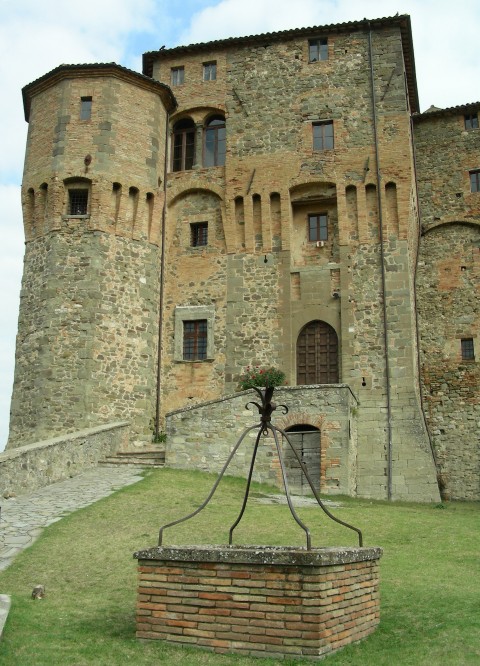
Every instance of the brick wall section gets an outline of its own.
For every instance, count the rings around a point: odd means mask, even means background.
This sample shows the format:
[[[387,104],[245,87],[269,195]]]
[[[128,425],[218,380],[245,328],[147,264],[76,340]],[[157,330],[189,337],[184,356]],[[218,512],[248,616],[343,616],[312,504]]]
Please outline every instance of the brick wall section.
[[[137,638],[156,639],[208,648],[217,652],[232,652],[250,656],[273,657],[287,656],[320,657],[367,636],[374,631],[379,622],[378,561],[381,555],[381,548],[299,550],[254,548],[250,549],[208,547],[200,548],[158,548],[136,553],[139,575],[137,610]]]

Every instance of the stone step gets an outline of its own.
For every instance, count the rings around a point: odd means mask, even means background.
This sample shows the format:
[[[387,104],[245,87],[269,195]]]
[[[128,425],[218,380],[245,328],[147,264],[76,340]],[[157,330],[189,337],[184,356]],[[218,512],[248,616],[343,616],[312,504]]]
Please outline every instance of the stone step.
[[[150,450],[131,451],[120,451],[113,455],[107,456],[99,462],[102,464],[115,465],[133,465],[142,466],[163,467],[165,464],[165,451],[157,449]]]

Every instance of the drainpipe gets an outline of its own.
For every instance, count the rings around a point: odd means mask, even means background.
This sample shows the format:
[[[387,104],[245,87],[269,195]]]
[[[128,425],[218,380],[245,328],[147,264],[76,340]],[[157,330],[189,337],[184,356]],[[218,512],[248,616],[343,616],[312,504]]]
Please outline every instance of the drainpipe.
[[[368,22],[369,30],[368,35],[369,57],[371,91],[372,113],[374,135],[376,166],[377,190],[377,202],[378,208],[381,266],[382,299],[383,313],[383,332],[386,379],[387,417],[387,496],[388,500],[392,500],[392,451],[393,447],[392,436],[391,388],[390,383],[389,341],[387,319],[386,290],[385,258],[384,247],[383,220],[383,214],[381,190],[381,180],[379,158],[378,133],[377,123],[376,100],[374,82],[374,73],[371,23]]]
[[[155,435],[155,438],[158,438],[160,431],[161,392],[161,374],[163,330],[164,285],[165,281],[164,271],[165,265],[166,224],[167,187],[168,155],[169,121],[170,115],[168,111],[166,117],[165,140],[164,175],[163,181],[164,197],[164,202],[162,212],[162,222],[160,272],[159,316],[158,323],[158,355],[156,393]]]

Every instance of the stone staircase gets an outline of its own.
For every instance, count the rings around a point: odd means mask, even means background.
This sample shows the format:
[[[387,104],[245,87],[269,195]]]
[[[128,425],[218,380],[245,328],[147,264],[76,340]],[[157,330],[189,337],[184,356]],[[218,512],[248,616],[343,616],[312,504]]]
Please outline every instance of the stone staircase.
[[[141,467],[163,467],[165,464],[165,448],[151,444],[148,449],[142,449],[126,451],[119,451],[113,455],[107,456],[102,460],[99,461],[100,464],[111,465],[133,465]]]

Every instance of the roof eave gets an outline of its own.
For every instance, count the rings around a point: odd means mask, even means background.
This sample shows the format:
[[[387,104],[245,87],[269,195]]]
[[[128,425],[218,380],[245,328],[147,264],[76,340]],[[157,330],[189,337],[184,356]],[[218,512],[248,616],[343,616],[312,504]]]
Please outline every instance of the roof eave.
[[[467,103],[441,109],[437,109],[430,111],[425,111],[422,113],[417,113],[413,114],[413,121],[420,121],[427,120],[433,117],[450,116],[472,112],[480,112],[480,101]]]
[[[163,48],[157,51],[145,52],[142,57],[142,71],[145,76],[153,77],[153,65],[155,61],[169,58],[173,56],[216,49],[223,49],[234,46],[262,43],[266,40],[273,41],[281,41],[286,39],[304,36],[306,37],[314,33],[322,32],[323,34],[343,32],[354,30],[365,30],[393,26],[400,27],[405,62],[410,106],[412,112],[419,112],[419,102],[416,78],[411,21],[409,15],[398,15],[398,16],[375,19],[365,19],[357,21],[295,29],[240,37],[236,37],[174,47],[169,49]]]
[[[153,91],[159,94],[168,112],[173,112],[178,106],[174,95],[169,86],[144,75],[114,63],[95,63],[78,65],[63,64],[23,87],[22,92],[25,120],[29,121],[31,103],[32,97],[62,80],[72,78],[81,78],[87,75],[100,77],[109,76],[117,77]]]

